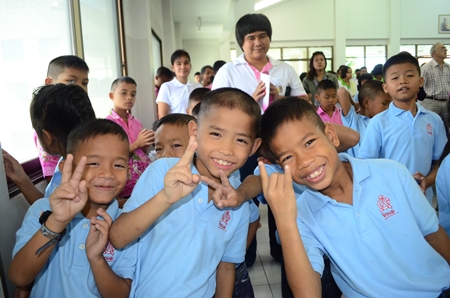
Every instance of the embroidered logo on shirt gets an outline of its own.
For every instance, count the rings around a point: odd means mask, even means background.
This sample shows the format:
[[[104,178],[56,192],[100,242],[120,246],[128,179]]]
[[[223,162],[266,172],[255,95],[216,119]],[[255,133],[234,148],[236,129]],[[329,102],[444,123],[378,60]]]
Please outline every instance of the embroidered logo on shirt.
[[[231,218],[230,211],[228,210],[224,212],[220,221],[218,227],[223,230],[226,231],[227,226],[229,221],[230,221]]]
[[[103,255],[105,259],[107,262],[111,262],[114,261],[114,257],[115,249],[111,243],[112,242],[108,242],[108,243],[103,253]]]
[[[380,210],[381,215],[383,216],[385,220],[386,220],[397,213],[393,208],[391,204],[391,200],[388,198],[382,195],[381,194],[378,198],[377,204]]]
[[[431,135],[433,134],[433,130],[432,126],[428,123],[426,129],[428,134]]]

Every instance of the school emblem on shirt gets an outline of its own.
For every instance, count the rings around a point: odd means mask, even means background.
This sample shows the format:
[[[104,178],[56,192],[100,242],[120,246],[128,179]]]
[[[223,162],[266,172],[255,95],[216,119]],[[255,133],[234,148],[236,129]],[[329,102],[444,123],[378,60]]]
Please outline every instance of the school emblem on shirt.
[[[391,204],[391,200],[388,198],[382,195],[381,194],[378,198],[377,204],[380,210],[381,215],[383,216],[385,220],[386,220],[397,213],[393,208]]]
[[[226,210],[223,214],[221,220],[220,219],[218,227],[223,230],[226,231],[227,226],[229,221],[230,221],[231,217],[230,211],[228,210]]]
[[[108,262],[112,262],[114,259],[114,257],[115,249],[111,243],[112,242],[108,242],[108,243],[103,253],[103,255],[106,261]]]
[[[431,135],[433,134],[433,130],[432,126],[428,123],[426,129],[428,134]]]

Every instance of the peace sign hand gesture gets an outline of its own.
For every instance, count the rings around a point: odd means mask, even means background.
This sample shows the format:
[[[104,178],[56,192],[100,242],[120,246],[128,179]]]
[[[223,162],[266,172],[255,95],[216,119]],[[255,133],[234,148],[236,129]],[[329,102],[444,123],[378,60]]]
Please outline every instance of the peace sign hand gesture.
[[[189,194],[193,191],[200,181],[200,175],[196,174],[192,174],[191,166],[196,149],[198,144],[197,143],[194,136],[191,136],[188,147],[176,165],[169,170],[166,175],[164,179],[164,192],[166,199],[166,203],[173,204]]]
[[[62,178],[61,185],[57,187],[53,194],[50,197],[50,203],[52,211],[52,215],[58,223],[67,225],[73,218],[73,217],[83,209],[88,199],[87,187],[86,186],[86,181],[81,180],[86,163],[86,157],[83,156],[80,160],[74,172],[72,174],[73,160],[73,155],[68,154],[64,163],[62,173]]]
[[[219,183],[210,178],[203,176],[201,177],[202,181],[206,183],[210,186],[215,189],[214,194],[213,192],[212,198],[216,206],[220,208],[231,207],[237,207],[243,204],[245,199],[242,194],[233,187],[230,183],[227,177],[222,170],[219,170],[219,177],[221,182]]]

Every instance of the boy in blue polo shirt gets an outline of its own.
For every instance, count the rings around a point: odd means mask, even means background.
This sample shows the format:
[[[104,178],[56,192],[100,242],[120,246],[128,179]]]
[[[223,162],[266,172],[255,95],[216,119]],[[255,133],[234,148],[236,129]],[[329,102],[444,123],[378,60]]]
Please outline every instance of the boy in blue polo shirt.
[[[272,174],[269,178],[262,162],[260,166],[264,195],[273,211],[283,249],[283,254],[289,283],[296,297],[320,297],[320,278],[324,265],[323,254],[331,259],[331,270],[338,286],[346,297],[437,297],[450,286],[450,240],[438,222],[435,211],[428,203],[416,182],[403,165],[387,159],[371,160],[355,159],[344,153],[338,154],[335,148],[339,141],[332,126],[324,124],[310,105],[304,102],[287,98],[274,103],[266,110],[261,123],[261,137],[276,157],[279,164],[284,167],[285,174]],[[308,186],[302,195],[296,198],[291,181]]]
[[[369,124],[359,150],[358,157],[366,159],[371,158],[387,158],[395,160],[406,166],[417,181],[429,200],[430,204],[433,196],[432,190],[430,186],[434,185],[438,167],[438,161],[443,151],[447,138],[443,122],[437,114],[424,108],[416,102],[417,93],[423,84],[423,79],[420,75],[420,69],[417,59],[405,51],[389,58],[383,67],[384,91],[390,94],[393,100],[386,111],[373,118]]]
[[[347,90],[343,88],[339,88],[337,94],[338,100],[341,107],[342,124],[359,132],[360,136],[360,140],[362,140],[369,122],[374,116],[386,110],[392,100],[389,94],[385,93],[383,89],[383,84],[381,81],[371,80],[362,85],[358,94],[358,99],[360,110],[357,114],[355,108],[353,105],[350,95]],[[347,153],[353,157],[356,157],[360,146],[360,141],[358,144],[349,149]]]
[[[60,162],[62,177],[61,184],[50,197],[41,199],[31,205],[16,236],[16,244],[13,251],[13,258],[9,271],[9,278],[20,288],[26,287],[34,282],[30,297],[71,297],[75,295],[81,297],[128,297],[130,293],[131,283],[134,278],[137,258],[135,245],[119,251],[108,242],[108,232],[113,220],[118,216],[119,210],[116,198],[125,186],[127,179],[127,167],[129,155],[129,144],[127,134],[119,125],[108,120],[100,119],[84,123],[74,129],[68,136],[66,160]]]
[[[111,238],[114,245],[121,248],[139,237],[139,257],[138,280],[134,288],[136,297],[232,297],[235,278],[235,264],[244,261],[249,220],[249,206],[245,204],[237,208],[218,209],[211,200],[215,189],[199,179],[215,181],[237,187],[240,181],[229,176],[244,164],[248,157],[254,153],[260,144],[260,139],[256,137],[260,115],[260,109],[257,103],[247,94],[237,89],[223,88],[204,94],[198,117],[198,124],[193,121],[189,122],[190,144],[181,158],[161,158],[148,167],[138,182],[130,198],[125,205],[122,214],[111,228]]]

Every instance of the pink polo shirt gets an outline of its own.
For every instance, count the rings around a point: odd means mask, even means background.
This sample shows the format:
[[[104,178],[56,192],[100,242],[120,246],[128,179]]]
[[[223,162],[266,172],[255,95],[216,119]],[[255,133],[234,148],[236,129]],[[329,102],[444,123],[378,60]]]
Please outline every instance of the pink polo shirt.
[[[123,191],[122,190],[121,196],[126,197],[130,196],[135,185],[137,181],[142,174],[151,162],[149,158],[142,148],[138,148],[133,152],[130,155],[128,166],[128,180],[126,185]],[[140,121],[130,114],[129,113],[127,118],[128,124],[113,110],[111,110],[109,115],[106,118],[120,125],[125,131],[127,133],[130,144],[135,142],[141,130],[144,129]]]
[[[336,124],[343,125],[341,116],[340,109],[336,107],[335,106],[334,111],[332,117],[331,117],[323,110],[321,106],[319,106],[317,110],[317,112],[319,116],[322,120],[324,122],[328,122]]]
[[[56,156],[51,155],[44,151],[44,150],[41,145],[37,136],[36,132],[34,131],[33,137],[36,147],[38,151],[38,155],[42,170],[43,176],[46,177],[53,176],[56,167],[59,160],[61,156],[58,155]]]

